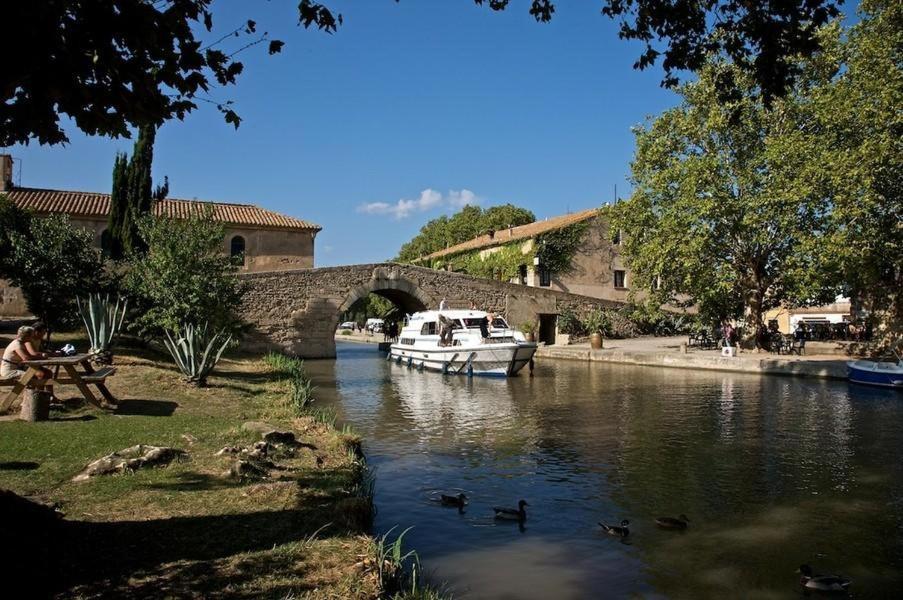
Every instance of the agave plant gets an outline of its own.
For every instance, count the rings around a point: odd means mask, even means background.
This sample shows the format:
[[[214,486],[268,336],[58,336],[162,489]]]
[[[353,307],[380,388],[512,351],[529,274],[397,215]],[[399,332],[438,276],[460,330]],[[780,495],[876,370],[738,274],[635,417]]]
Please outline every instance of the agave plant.
[[[206,385],[206,380],[218,362],[223,352],[232,340],[232,335],[227,335],[224,329],[217,332],[211,336],[206,321],[203,325],[183,324],[181,328],[174,332],[166,331],[164,342],[181,372],[185,375],[186,381],[199,387]]]
[[[111,346],[122,325],[125,315],[127,302],[118,297],[115,302],[111,302],[109,295],[103,296],[98,293],[88,295],[86,300],[76,298],[78,310],[85,326],[91,347],[90,352],[95,355],[94,360],[99,363],[108,364],[112,362]]]

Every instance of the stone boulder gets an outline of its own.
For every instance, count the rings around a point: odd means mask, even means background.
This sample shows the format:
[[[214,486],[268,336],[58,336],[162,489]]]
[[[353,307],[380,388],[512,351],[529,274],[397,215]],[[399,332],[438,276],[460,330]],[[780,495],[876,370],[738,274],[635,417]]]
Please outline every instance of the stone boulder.
[[[71,480],[76,481],[84,481],[92,477],[116,473],[128,472],[147,467],[165,466],[174,460],[187,458],[187,453],[182,450],[173,448],[140,444],[105,456],[90,463],[78,474]]]

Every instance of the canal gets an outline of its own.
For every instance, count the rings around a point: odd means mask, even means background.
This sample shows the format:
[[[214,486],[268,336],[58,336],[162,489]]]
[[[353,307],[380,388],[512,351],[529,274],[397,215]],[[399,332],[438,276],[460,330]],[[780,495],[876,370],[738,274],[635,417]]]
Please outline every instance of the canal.
[[[309,361],[320,404],[334,405],[342,418],[361,432],[370,464],[376,468],[377,532],[413,526],[405,541],[418,551],[431,581],[444,585],[456,598],[525,599],[626,597],[665,598],[790,598],[800,596],[798,565],[810,562],[816,570],[851,575],[855,598],[897,597],[903,583],[903,393],[848,386],[843,382],[557,361],[539,363],[532,379],[525,373],[510,379],[470,379],[419,372],[386,362],[373,345],[339,344],[336,361]],[[520,498],[528,502],[526,526],[493,520],[492,505],[515,506]],[[430,500],[437,491],[463,491],[471,500],[463,513]],[[653,518],[683,514],[691,519],[687,531],[658,530]],[[597,521],[615,522],[630,520],[630,535],[624,540],[603,534]]]

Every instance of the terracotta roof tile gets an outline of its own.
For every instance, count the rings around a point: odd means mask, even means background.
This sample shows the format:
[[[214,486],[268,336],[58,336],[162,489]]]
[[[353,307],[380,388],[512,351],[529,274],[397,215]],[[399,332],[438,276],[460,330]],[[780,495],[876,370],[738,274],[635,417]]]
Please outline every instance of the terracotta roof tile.
[[[558,229],[592,218],[598,214],[598,209],[594,208],[583,211],[551,218],[508,229],[496,231],[492,237],[486,234],[425,256],[421,260],[433,259],[445,256],[457,254],[466,251],[485,248],[503,244],[513,241],[532,238],[542,233]]]
[[[174,218],[185,218],[192,214],[200,214],[203,206],[213,206],[213,216],[215,220],[232,225],[270,228],[320,231],[321,227],[313,223],[284,215],[252,205],[217,203],[167,198],[154,204],[154,214]],[[75,217],[107,217],[110,209],[110,195],[101,193],[53,190],[30,188],[15,188],[6,193],[10,200],[22,208],[41,213],[65,213]]]

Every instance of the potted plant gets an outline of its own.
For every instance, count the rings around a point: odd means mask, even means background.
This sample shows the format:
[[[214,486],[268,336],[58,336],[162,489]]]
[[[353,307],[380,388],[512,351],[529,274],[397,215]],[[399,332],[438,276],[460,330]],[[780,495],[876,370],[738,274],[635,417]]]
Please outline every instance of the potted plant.
[[[601,309],[597,309],[590,312],[584,319],[583,324],[586,330],[590,335],[590,345],[593,350],[603,349],[603,334],[607,321],[605,313]]]
[[[525,322],[520,325],[520,330],[524,333],[526,341],[531,342],[535,342],[535,326],[533,322]]]

